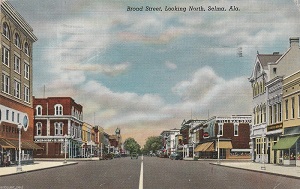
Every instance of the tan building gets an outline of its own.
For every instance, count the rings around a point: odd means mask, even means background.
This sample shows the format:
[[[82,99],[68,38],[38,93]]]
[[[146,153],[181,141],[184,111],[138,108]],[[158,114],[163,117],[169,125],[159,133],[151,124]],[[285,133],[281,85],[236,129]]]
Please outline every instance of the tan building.
[[[97,144],[95,142],[95,136],[94,127],[91,125],[87,123],[83,123],[82,128],[82,157],[84,157],[85,158],[94,156],[97,152]]]
[[[283,83],[283,134],[278,142],[273,149],[280,151],[280,158],[281,162],[285,165],[295,165],[300,166],[300,139],[299,141],[300,133],[300,70],[284,78]]]
[[[21,138],[22,142],[21,149],[21,161],[26,162],[31,162],[33,159],[33,149],[40,148],[33,143],[34,123],[33,113],[32,88],[32,69],[33,65],[32,55],[33,43],[38,39],[33,33],[33,29],[14,8],[8,1],[1,2],[1,44],[2,62],[0,65],[1,80],[0,103],[0,165],[15,163],[18,158],[17,152],[19,147],[18,144],[18,125],[22,126],[21,133],[22,131]]]

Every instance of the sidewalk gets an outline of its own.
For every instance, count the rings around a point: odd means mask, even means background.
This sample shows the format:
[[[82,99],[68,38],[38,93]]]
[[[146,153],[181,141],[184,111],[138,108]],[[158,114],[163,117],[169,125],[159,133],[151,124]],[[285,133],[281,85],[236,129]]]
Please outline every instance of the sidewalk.
[[[223,159],[222,161],[221,159],[219,165],[216,159],[199,159],[196,161],[209,161],[212,165],[229,167],[230,168],[240,169],[257,172],[282,176],[299,179],[300,177],[300,166],[296,167],[297,166],[287,166],[272,164],[265,164],[252,162],[251,160],[247,159],[241,159],[231,160]],[[192,158],[184,158],[185,161],[194,161],[194,159]]]
[[[228,162],[225,161],[221,161],[219,165],[217,162],[211,162],[210,164],[219,166],[223,166],[237,169],[241,169],[245,170],[258,172],[262,173],[271,174],[275,175],[282,176],[299,179],[300,177],[300,167],[292,166],[287,166],[270,164],[266,164],[250,162],[232,162],[228,161]]]
[[[0,177],[9,175],[18,174],[34,171],[39,170],[52,168],[56,167],[72,165],[77,164],[77,162],[71,161],[67,161],[67,162],[65,165],[63,161],[37,161],[35,160],[34,164],[24,165],[22,165],[22,171],[18,172],[17,171],[17,167],[15,166],[4,167],[0,167]]]

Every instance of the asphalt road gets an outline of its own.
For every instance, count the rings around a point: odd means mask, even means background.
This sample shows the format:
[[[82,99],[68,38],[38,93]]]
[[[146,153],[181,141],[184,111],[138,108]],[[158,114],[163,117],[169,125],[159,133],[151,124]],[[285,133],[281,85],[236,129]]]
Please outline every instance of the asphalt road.
[[[111,160],[95,161],[81,161],[75,165],[67,166],[8,176],[0,177],[0,189],[8,188],[37,189],[43,188],[64,189],[68,188],[85,189],[93,188],[114,189],[138,189],[141,181],[144,189],[191,189],[195,188],[216,189],[232,189],[236,188],[247,189],[300,189],[300,180],[272,175],[212,165],[205,161],[185,161],[175,160],[153,157],[144,157],[143,164],[143,178],[140,182],[141,163],[142,159],[119,158]]]

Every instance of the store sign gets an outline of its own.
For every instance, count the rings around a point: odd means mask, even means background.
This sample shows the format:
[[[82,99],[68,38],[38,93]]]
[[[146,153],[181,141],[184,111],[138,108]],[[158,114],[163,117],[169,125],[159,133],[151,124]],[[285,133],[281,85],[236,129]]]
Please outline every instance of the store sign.
[[[37,143],[51,143],[64,142],[64,139],[60,139],[48,138],[44,138],[42,139],[35,139],[34,141]]]
[[[270,131],[279,130],[277,129],[282,129],[283,128],[283,124],[273,124],[275,125],[271,125],[267,126],[267,130],[268,132]]]
[[[208,132],[204,132],[203,137],[204,138],[209,138],[209,133]]]

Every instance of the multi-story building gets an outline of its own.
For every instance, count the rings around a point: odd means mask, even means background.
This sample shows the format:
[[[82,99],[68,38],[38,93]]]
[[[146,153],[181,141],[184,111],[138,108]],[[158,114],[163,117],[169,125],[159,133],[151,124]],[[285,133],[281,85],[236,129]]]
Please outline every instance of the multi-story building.
[[[185,120],[184,119],[181,125],[180,132],[181,136],[182,134],[183,149],[183,157],[193,157],[194,149],[195,145],[196,135],[193,131],[192,133],[193,128],[195,127],[204,121],[205,120],[191,119],[187,121]]]
[[[167,130],[162,132],[161,135],[163,139],[164,143],[164,149],[166,150],[166,154],[169,156],[174,153],[176,153],[176,137],[179,133],[180,135],[180,129],[178,129],[174,128],[174,129]]]
[[[91,125],[85,122],[84,122],[82,126],[82,151],[81,153],[83,158],[91,157],[96,155],[97,153],[97,144],[95,140],[96,139],[94,127]]]
[[[34,132],[34,139],[35,143],[42,147],[44,150],[37,151],[35,155],[37,157],[49,157],[53,158],[60,157],[64,157],[64,154],[67,153],[67,157],[70,158],[82,156],[82,135],[83,113],[83,109],[81,105],[75,102],[72,98],[68,97],[50,97],[46,98],[34,98]],[[67,151],[65,151],[65,145],[67,145]]]
[[[247,115],[233,115],[231,116],[214,116],[208,119],[206,122],[200,123],[198,128],[202,134],[199,138],[199,143],[195,149],[195,151],[200,158],[217,158],[217,152],[219,147],[220,158],[225,159],[250,158],[250,148],[249,144],[250,140],[250,130],[252,117]]]
[[[286,130],[284,129],[285,121],[284,117],[285,111],[285,106],[288,106],[290,101],[285,102],[283,98],[284,94],[286,91],[281,83],[288,77],[293,74],[298,70],[300,70],[300,60],[299,37],[294,37],[289,39],[290,46],[284,54],[275,53],[268,55],[264,55],[258,54],[252,74],[249,80],[251,82],[253,90],[253,124],[250,135],[251,141],[252,159],[257,162],[261,162],[282,163],[283,157],[281,151],[282,146],[278,144],[279,136]]]
[[[1,78],[0,105],[0,165],[11,163],[15,163],[18,158],[16,151],[19,149],[18,142],[18,125],[22,126],[21,133],[22,131],[21,138],[22,142],[21,149],[21,161],[32,161],[33,157],[33,149],[38,148],[33,142],[33,122],[32,79],[33,62],[32,55],[33,43],[37,41],[37,37],[35,36],[31,27],[9,2],[5,1],[1,2],[1,8],[0,12],[1,18],[1,44],[2,62],[0,65]]]
[[[283,133],[282,112],[282,87],[283,77],[281,76],[277,76],[266,83],[267,103],[267,119],[267,127],[266,136],[268,139],[269,145],[265,147],[267,148],[266,154],[267,154],[265,158],[267,158],[265,162],[268,162],[273,164],[277,164],[278,162],[279,152],[277,151],[271,150],[276,143],[277,143],[278,139],[282,134]]]
[[[252,117],[252,126],[250,136],[251,142],[250,140],[250,145],[252,157],[252,160],[256,162],[260,162],[264,159],[265,162],[266,158],[266,146],[264,141],[266,140],[267,124],[267,96],[265,87],[267,82],[271,81],[270,72],[270,64],[274,64],[282,55],[276,52],[272,54],[257,54],[253,71],[251,77],[249,78],[253,91],[253,95],[252,108],[253,112]]]
[[[280,152],[279,156],[280,160],[283,165],[295,165],[300,166],[300,139],[299,141],[300,135],[300,70],[295,73],[288,76],[283,79],[283,134],[277,143],[272,149]]]

